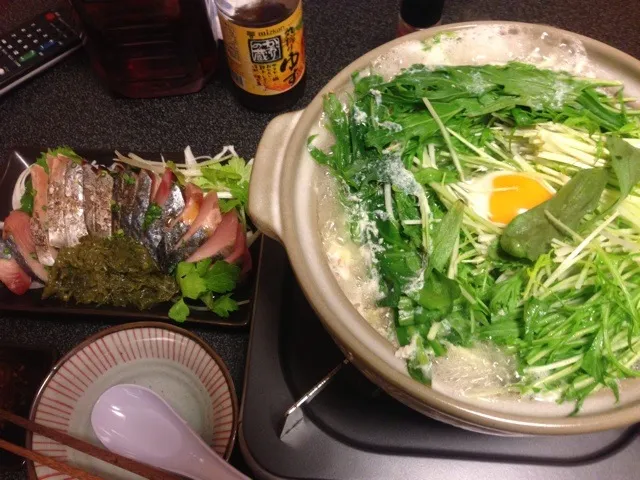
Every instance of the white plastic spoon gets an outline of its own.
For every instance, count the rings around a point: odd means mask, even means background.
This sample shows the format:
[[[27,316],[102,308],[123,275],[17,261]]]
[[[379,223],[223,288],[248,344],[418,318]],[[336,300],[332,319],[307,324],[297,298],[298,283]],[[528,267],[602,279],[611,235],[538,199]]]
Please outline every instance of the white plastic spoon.
[[[107,449],[119,454],[195,480],[236,480],[248,478],[231,466],[210,448],[167,403],[152,390],[135,385],[117,385],[104,392],[93,407],[91,421],[94,432]]]

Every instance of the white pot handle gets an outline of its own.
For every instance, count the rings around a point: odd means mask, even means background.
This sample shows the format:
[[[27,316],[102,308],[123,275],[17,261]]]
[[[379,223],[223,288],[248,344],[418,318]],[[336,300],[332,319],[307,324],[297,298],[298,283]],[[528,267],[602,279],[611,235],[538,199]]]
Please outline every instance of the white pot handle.
[[[295,128],[302,111],[297,111],[278,116],[269,123],[259,143],[252,170],[249,189],[248,212],[253,222],[264,234],[282,242],[282,223],[280,203],[280,187],[285,155],[290,136]]]

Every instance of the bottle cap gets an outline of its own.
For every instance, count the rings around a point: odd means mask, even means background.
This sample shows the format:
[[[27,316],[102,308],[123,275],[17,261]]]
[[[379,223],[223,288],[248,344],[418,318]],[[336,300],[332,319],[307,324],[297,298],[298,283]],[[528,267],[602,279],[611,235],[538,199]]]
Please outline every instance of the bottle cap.
[[[444,0],[405,0],[401,2],[400,15],[404,22],[416,28],[424,28],[432,26],[438,23],[441,19]]]

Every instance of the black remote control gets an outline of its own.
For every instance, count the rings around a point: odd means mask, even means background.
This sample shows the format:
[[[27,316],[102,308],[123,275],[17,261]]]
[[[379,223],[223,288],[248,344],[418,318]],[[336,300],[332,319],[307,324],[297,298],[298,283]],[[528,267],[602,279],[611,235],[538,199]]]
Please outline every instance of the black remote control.
[[[82,42],[81,35],[71,26],[71,22],[66,19],[61,11],[48,11],[19,26],[15,29],[0,38],[0,96],[16,86],[55,64],[79,48]]]

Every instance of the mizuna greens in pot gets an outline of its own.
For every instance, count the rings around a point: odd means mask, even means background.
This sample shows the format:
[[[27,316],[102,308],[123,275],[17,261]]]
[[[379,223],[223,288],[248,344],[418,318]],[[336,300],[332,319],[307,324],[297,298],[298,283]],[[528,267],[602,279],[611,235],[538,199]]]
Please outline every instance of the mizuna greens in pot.
[[[637,366],[640,356],[640,263],[640,189],[640,111],[633,109],[619,82],[574,77],[569,74],[514,62],[502,66],[410,67],[388,81],[377,75],[353,75],[354,92],[341,100],[334,93],[324,97],[325,125],[336,141],[326,152],[314,146],[314,136],[309,139],[310,154],[337,179],[340,199],[349,218],[351,237],[369,251],[372,278],[379,278],[380,305],[393,311],[393,339],[413,378],[429,384],[434,363],[452,352],[489,346],[514,359],[517,367],[503,390],[527,396],[537,395],[575,402],[577,412],[587,396],[605,386],[617,396],[619,379],[640,376]]]

